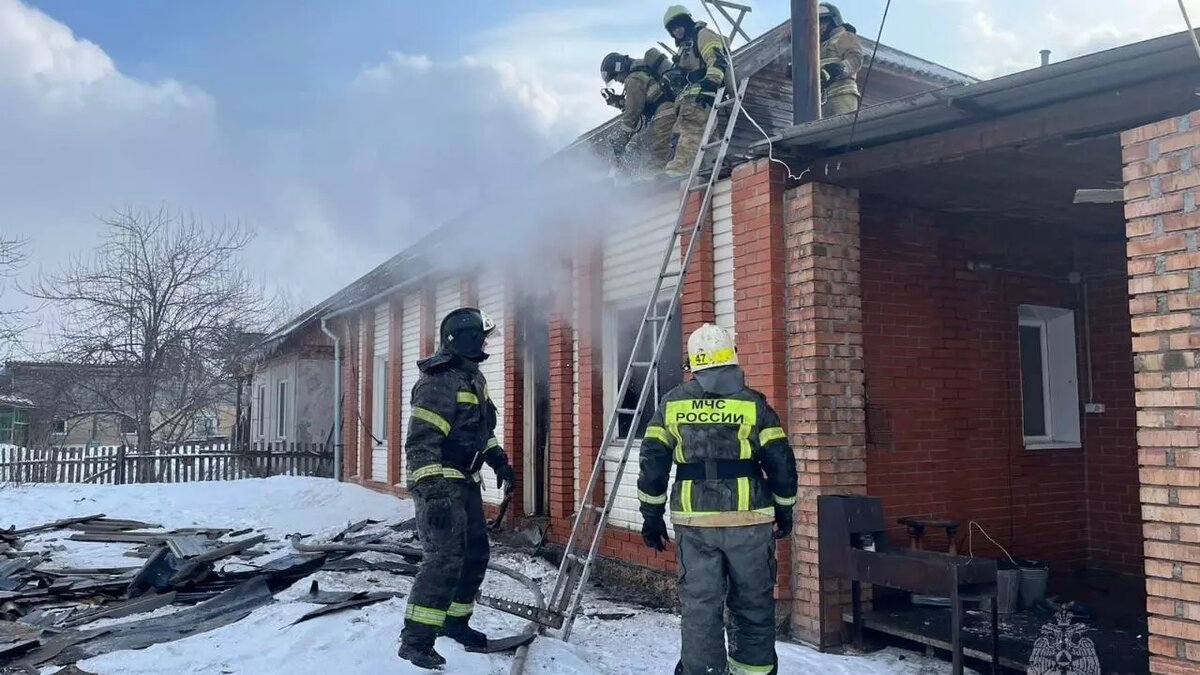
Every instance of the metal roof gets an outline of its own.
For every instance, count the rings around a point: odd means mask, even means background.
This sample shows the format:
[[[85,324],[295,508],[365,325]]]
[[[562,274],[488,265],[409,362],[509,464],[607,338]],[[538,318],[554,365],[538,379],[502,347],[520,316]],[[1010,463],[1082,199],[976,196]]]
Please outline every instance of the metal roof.
[[[771,143],[788,147],[821,150],[829,154],[845,153],[850,129],[854,127],[854,148],[874,146],[976,121],[980,115],[1001,116],[1180,74],[1200,68],[1190,37],[1185,31],[1043,66],[987,81],[955,85],[860,109],[859,116],[845,115],[793,126],[772,137]],[[762,140],[754,146],[761,149],[767,142]]]

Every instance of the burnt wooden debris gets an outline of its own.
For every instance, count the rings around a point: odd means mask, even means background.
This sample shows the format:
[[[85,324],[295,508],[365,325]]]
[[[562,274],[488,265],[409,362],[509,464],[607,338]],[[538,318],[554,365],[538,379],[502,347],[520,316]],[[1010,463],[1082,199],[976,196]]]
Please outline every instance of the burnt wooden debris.
[[[58,520],[31,527],[0,529],[0,672],[35,672],[48,665],[70,666],[77,661],[120,649],[138,649],[196,634],[238,621],[256,608],[275,601],[274,595],[321,569],[336,572],[367,570],[415,576],[421,548],[413,546],[416,531],[409,522],[385,523],[367,520],[350,524],[328,542],[305,542],[311,535],[295,534],[283,540],[270,540],[267,535],[244,529],[198,527],[167,530],[156,524],[95,514]],[[131,548],[126,554],[145,559],[123,567],[85,568],[55,564],[60,541],[71,541],[75,547],[97,544],[124,544]],[[296,621],[306,621],[337,612],[349,611],[402,596],[398,593],[361,591],[325,592],[314,581],[309,594],[296,600],[320,606]],[[260,564],[252,561],[258,556],[290,546],[295,551]],[[162,616],[142,616],[170,606],[180,609]],[[354,553],[368,551],[377,556],[369,561],[353,557]],[[394,559],[381,559],[379,553],[390,553]]]

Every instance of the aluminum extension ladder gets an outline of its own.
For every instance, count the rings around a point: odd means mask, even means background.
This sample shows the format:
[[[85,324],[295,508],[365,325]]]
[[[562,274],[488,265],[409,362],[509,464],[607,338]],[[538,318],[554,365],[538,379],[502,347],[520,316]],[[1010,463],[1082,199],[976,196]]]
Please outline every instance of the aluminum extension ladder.
[[[621,416],[630,416],[629,429],[636,430],[646,410],[673,317],[678,313],[684,277],[691,263],[710,208],[713,194],[741,109],[749,77],[739,82],[737,95],[723,101],[724,86],[718,91],[706,125],[698,151],[682,194],[676,218],[663,259],[616,396],[618,403],[624,401],[636,370],[647,371],[634,408],[617,407],[609,417],[599,453],[576,514],[571,536],[567,543],[554,590],[548,601],[547,611],[551,620],[542,623],[560,629],[563,641],[569,639],[591,569],[600,547],[604,530],[616,498],[618,488],[627,466],[635,435],[632,430],[621,443],[620,456],[602,505],[594,503],[594,497],[605,473],[608,448],[615,442]],[[674,258],[676,242],[685,234],[691,234],[679,271],[669,271]],[[689,196],[703,191],[698,214],[693,223],[684,224]],[[730,108],[729,120],[719,139],[712,140],[721,109]],[[648,362],[637,360],[646,339],[653,339],[653,352]],[[709,158],[713,158],[712,169],[702,183],[701,176]],[[666,279],[677,279],[671,290],[663,290]],[[659,305],[669,299],[665,314],[657,314]]]

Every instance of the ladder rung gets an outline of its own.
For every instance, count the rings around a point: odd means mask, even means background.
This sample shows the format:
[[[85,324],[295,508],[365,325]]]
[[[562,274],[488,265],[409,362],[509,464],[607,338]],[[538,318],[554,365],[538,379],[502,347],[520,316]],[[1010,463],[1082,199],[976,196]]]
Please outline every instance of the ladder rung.
[[[699,192],[707,189],[709,183],[705,182],[690,186],[687,191],[690,193],[695,192]]]
[[[586,563],[587,559],[583,557],[573,553],[567,553],[566,556],[569,559],[576,562]]]
[[[585,507],[597,513],[602,513],[606,511],[606,508],[603,506],[592,504],[590,504]]]
[[[654,362],[646,361],[635,361],[630,364],[634,367],[643,368],[648,368],[652,366]]]
[[[652,322],[662,322],[667,321],[669,317],[665,315],[652,315],[647,318],[647,321]]]
[[[732,105],[736,102],[736,97],[729,97],[715,104],[715,107],[718,108],[726,107]]]
[[[676,270],[672,271],[668,271],[661,274],[659,278],[669,278],[678,277],[682,276],[682,270]]]
[[[616,413],[627,415],[633,415],[637,413],[637,409],[623,408],[618,408]]]
[[[724,143],[724,137],[715,141],[712,141],[701,146],[702,151],[708,151],[708,150],[721,145]]]

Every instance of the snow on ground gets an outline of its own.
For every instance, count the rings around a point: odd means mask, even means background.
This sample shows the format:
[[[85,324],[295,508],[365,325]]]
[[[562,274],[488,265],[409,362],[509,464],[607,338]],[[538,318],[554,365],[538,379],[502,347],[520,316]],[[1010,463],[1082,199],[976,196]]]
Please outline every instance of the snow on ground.
[[[83,670],[101,675],[209,675],[285,675],[363,674],[416,675],[428,673],[398,659],[396,652],[406,599],[402,597],[359,610],[333,614],[292,626],[293,621],[317,606],[301,601],[315,579],[323,590],[395,591],[407,596],[412,579],[382,572],[319,572],[279,593],[274,603],[227,627],[143,650],[114,652],[79,663]],[[321,540],[351,523],[368,518],[395,522],[412,516],[412,504],[353,485],[313,478],[274,478],[261,480],[161,485],[109,486],[52,485],[0,489],[0,525],[29,526],[61,518],[102,512],[113,518],[146,520],[169,528],[187,527],[256,528],[278,539],[295,532],[311,533]],[[569,644],[552,637],[539,637],[531,646],[525,672],[529,675],[658,675],[671,672],[678,655],[679,619],[676,615],[589,596]],[[817,673],[832,675],[930,675],[948,672],[948,664],[892,648],[866,656],[825,655],[800,645],[779,643],[780,675]],[[512,664],[512,654],[470,654],[443,637],[437,648],[448,660],[446,674],[507,674]],[[72,542],[65,551],[56,551],[53,566],[131,566],[141,562],[121,555],[129,546]],[[546,561],[508,552],[493,559],[534,579],[548,594],[557,571]],[[495,636],[510,635],[525,628],[522,620],[480,606],[473,625]],[[484,591],[502,597],[526,599],[529,591],[509,578],[490,571]],[[61,542],[61,532],[32,539],[34,546]],[[285,548],[277,541],[272,550]]]

